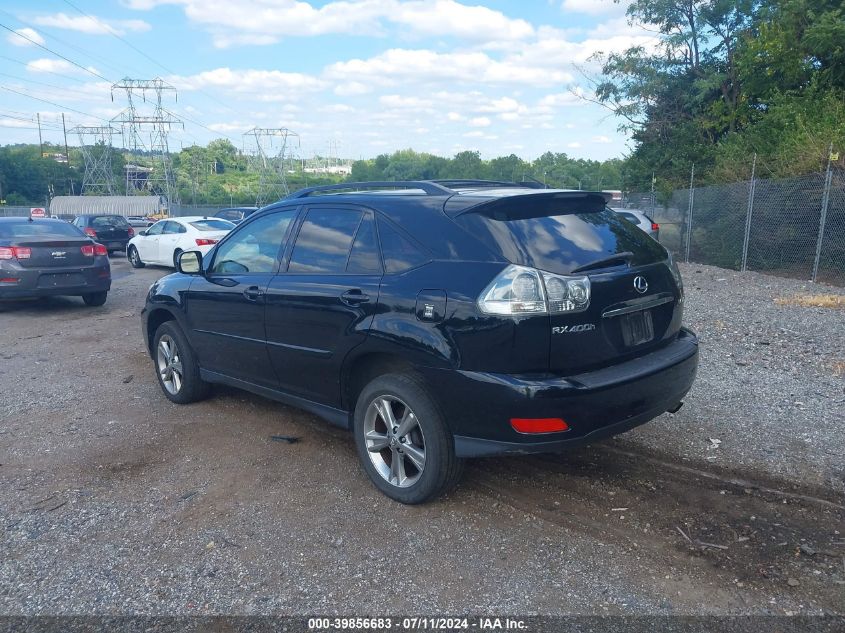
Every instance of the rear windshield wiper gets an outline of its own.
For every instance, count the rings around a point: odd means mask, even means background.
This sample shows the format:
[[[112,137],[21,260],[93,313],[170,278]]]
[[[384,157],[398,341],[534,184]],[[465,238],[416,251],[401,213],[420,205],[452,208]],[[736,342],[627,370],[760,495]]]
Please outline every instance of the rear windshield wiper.
[[[634,256],[632,252],[626,251],[596,260],[576,268],[571,271],[571,273],[576,273],[599,268],[608,267],[612,265],[619,265],[629,263]]]

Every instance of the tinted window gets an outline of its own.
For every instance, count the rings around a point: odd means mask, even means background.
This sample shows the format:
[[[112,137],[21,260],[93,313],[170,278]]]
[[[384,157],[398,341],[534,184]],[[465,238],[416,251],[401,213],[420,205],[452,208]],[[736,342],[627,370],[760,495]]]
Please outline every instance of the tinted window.
[[[235,225],[225,220],[218,219],[214,220],[209,219],[207,220],[201,220],[193,222],[190,222],[190,225],[197,230],[205,232],[210,231],[220,231],[231,230]]]
[[[296,214],[296,209],[267,215],[247,224],[221,244],[217,249],[210,272],[226,274],[251,273],[271,273],[275,271],[277,257],[286,237],[290,225]]]
[[[615,212],[582,199],[562,200],[539,198],[535,201],[521,200],[518,205],[508,205],[504,199],[489,211],[480,210],[459,215],[456,219],[469,233],[479,239],[495,253],[501,254],[506,260],[516,264],[530,266],[555,273],[566,274],[574,269],[617,253],[631,252],[634,256],[631,264],[638,265],[664,258],[663,250],[657,242],[619,217]]]
[[[421,250],[402,235],[387,222],[379,219],[379,233],[385,269],[389,273],[397,273],[426,263],[429,258]]]
[[[373,217],[368,213],[364,217],[359,226],[352,248],[347,266],[347,272],[358,274],[381,273],[381,266],[376,239]]]
[[[126,228],[129,226],[127,220],[121,216],[97,216],[92,219],[91,226],[97,229]]]
[[[302,225],[293,250],[289,267],[289,272],[322,273],[345,273],[351,246],[362,216],[362,212],[336,209],[310,209]]]
[[[0,222],[0,238],[58,237],[67,238],[76,238],[85,237],[77,227],[62,221],[49,222],[25,221]]]
[[[163,231],[166,222],[158,222],[148,229],[146,233],[149,236],[160,235]]]
[[[237,211],[231,210],[226,211],[222,211],[216,214],[216,217],[221,218],[232,221],[241,219],[241,213]]]
[[[638,218],[634,215],[629,213],[623,212],[616,212],[619,216],[635,224],[638,224]]]

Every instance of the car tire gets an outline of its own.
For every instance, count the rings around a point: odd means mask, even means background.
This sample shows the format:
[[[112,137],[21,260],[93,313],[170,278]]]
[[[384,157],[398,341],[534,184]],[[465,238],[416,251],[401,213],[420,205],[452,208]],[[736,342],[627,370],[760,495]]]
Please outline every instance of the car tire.
[[[210,389],[210,385],[201,379],[196,357],[181,329],[175,321],[168,321],[159,326],[154,335],[153,360],[160,387],[168,399],[177,404],[186,404],[198,401],[206,397]]]
[[[82,295],[82,298],[86,306],[93,307],[98,307],[106,304],[108,292],[106,291],[100,292],[90,293]]]
[[[130,263],[133,268],[142,268],[146,265],[142,261],[138,252],[135,246],[129,246],[127,252],[127,257]]]
[[[370,382],[362,391],[357,401],[354,414],[354,431],[356,446],[362,467],[375,486],[388,497],[405,504],[419,504],[445,493],[456,485],[463,471],[464,462],[455,455],[453,438],[440,411],[421,378],[411,373],[383,375]],[[385,421],[385,417],[393,417],[393,429]]]
[[[178,260],[183,251],[181,249],[177,249],[174,251],[173,260],[173,267],[178,270]]]

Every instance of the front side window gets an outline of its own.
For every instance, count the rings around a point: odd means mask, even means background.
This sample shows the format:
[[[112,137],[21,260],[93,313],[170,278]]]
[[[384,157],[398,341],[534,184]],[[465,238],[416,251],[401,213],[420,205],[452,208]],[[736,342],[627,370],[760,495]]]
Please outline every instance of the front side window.
[[[346,272],[351,246],[362,217],[362,212],[357,210],[322,208],[312,208],[308,212],[300,230],[290,259],[289,272],[304,273],[342,274]]]
[[[291,223],[296,216],[296,210],[292,209],[267,215],[245,225],[228,239],[219,245],[209,272],[223,274],[275,273],[277,258],[286,238]]]
[[[160,221],[155,224],[147,230],[146,235],[149,236],[154,236],[162,234],[166,222]]]

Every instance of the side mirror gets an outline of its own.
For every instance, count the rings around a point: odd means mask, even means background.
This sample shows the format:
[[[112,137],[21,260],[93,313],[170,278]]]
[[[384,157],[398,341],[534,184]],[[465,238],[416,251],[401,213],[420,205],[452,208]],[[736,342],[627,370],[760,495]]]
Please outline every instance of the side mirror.
[[[202,270],[202,254],[197,251],[188,251],[180,253],[177,263],[177,269],[179,273],[191,275],[200,274]]]

